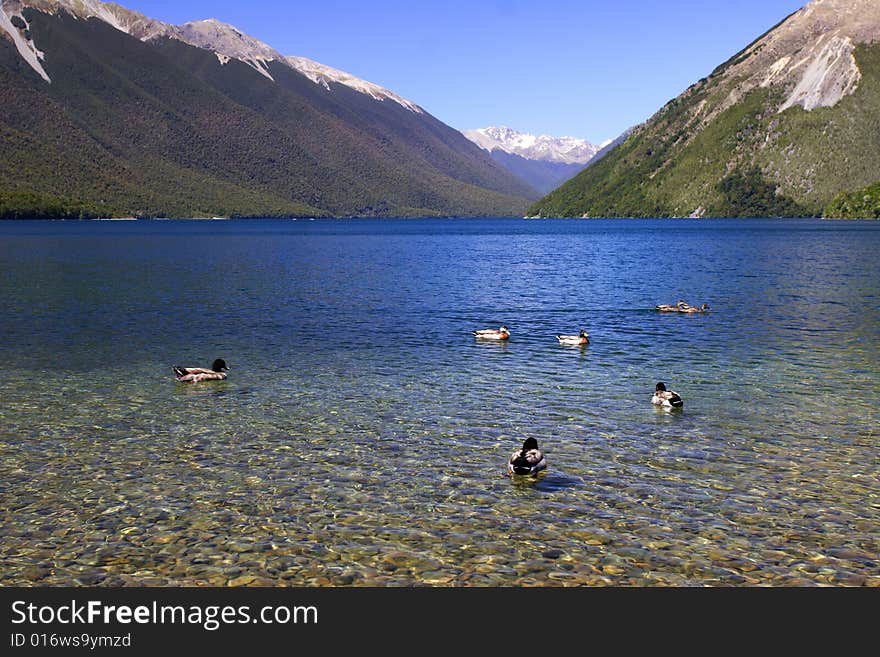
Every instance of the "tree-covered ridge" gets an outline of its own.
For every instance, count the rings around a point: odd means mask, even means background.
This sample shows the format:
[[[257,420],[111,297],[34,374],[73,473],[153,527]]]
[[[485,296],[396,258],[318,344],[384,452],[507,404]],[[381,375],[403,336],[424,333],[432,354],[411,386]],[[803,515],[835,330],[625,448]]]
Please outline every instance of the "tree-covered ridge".
[[[855,192],[841,193],[831,202],[825,210],[825,216],[831,218],[880,218],[880,181],[878,183]]]
[[[769,183],[764,179],[761,170],[756,166],[743,171],[738,169],[719,182],[716,188],[721,195],[721,201],[713,215],[720,217],[766,217],[775,218],[816,216],[776,191],[776,186]]]
[[[36,217],[51,219],[84,219],[108,217],[112,216],[110,209],[102,206],[85,203],[78,199],[64,198],[29,192],[0,192],[0,219],[24,219]]]
[[[862,189],[880,181],[880,69],[880,43],[859,46],[854,54],[862,77],[854,94],[843,98],[833,106],[806,110],[796,106],[777,113],[782,98],[771,88],[756,88],[718,112],[736,90],[737,81],[724,78],[724,65],[671,101],[604,158],[529,208],[530,216],[713,216],[836,216],[832,203],[840,194]]]
[[[222,65],[214,53],[168,39],[144,43],[96,19],[77,20],[63,12],[53,15],[26,9],[31,35],[46,55],[43,63],[53,82],[47,84],[21,59],[10,40],[0,38],[0,80],[4,110],[0,115],[0,216],[182,216],[320,216],[521,215],[534,192],[451,128],[431,117],[410,112],[396,103],[378,101],[341,86],[330,92],[281,64],[270,80],[236,59]]]

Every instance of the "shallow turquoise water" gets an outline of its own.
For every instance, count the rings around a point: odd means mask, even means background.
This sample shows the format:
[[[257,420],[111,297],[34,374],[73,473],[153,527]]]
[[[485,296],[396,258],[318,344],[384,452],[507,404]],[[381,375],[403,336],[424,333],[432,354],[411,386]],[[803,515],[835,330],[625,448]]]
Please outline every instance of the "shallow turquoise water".
[[[880,222],[704,220],[303,220],[298,221],[0,222],[0,519],[0,584],[547,585],[880,585],[880,460],[878,456],[880,369]],[[508,454],[530,435],[539,439],[550,469],[537,483],[501,477]],[[222,356],[232,367],[228,381],[190,386],[175,383],[170,365],[206,365]],[[649,404],[658,379],[684,396],[684,412],[666,413]],[[705,315],[669,315],[652,308],[679,299],[712,305]],[[469,331],[504,324],[513,332],[508,344],[479,344]],[[592,336],[587,347],[559,347],[553,335],[584,329]]]

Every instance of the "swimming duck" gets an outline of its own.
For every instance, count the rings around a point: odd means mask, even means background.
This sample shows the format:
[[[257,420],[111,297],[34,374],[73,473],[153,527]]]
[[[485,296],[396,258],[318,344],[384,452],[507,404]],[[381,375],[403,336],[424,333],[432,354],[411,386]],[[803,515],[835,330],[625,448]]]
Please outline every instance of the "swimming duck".
[[[227,377],[226,371],[229,369],[224,360],[218,358],[213,363],[211,369],[199,368],[187,368],[179,366],[173,366],[172,368],[175,374],[177,381],[189,383],[194,383],[211,380],[225,380]]]
[[[585,330],[581,330],[579,335],[557,335],[556,337],[561,345],[571,346],[584,345],[589,343],[589,336]]]
[[[700,313],[705,312],[710,309],[709,305],[704,303],[699,307],[687,305],[679,312],[690,313]]]
[[[652,404],[662,406],[668,408],[683,408],[683,400],[677,392],[667,390],[663,382],[658,382],[656,385],[655,392],[652,398]]]
[[[518,475],[535,475],[547,467],[546,460],[543,454],[538,448],[538,444],[536,438],[528,438],[524,441],[522,449],[513,452],[508,461],[507,470],[508,476],[515,474]]]
[[[682,300],[678,300],[675,305],[663,304],[655,306],[655,309],[662,312],[682,312],[684,307],[685,308],[689,307],[687,303]]]
[[[509,329],[505,326],[501,326],[500,329],[484,329],[473,331],[473,335],[479,339],[496,340],[508,340],[510,336]]]

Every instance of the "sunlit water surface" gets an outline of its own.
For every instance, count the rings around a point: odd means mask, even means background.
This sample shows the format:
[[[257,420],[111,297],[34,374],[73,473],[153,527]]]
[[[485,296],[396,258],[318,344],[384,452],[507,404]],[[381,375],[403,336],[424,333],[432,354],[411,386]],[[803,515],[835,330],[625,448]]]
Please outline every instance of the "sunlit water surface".
[[[0,225],[0,585],[810,585],[880,585],[880,222],[701,220],[302,220],[298,221],[7,222]],[[529,435],[538,439],[550,465],[538,481],[502,477],[508,455]],[[192,385],[175,383],[171,365],[206,366],[220,356],[232,367],[227,381]],[[663,412],[649,403],[655,383],[661,380],[685,398],[683,412]],[[703,315],[667,315],[652,308],[681,299],[712,307]],[[470,331],[505,324],[512,330],[507,344],[476,342]],[[592,339],[587,347],[560,347],[553,335],[586,328]]]

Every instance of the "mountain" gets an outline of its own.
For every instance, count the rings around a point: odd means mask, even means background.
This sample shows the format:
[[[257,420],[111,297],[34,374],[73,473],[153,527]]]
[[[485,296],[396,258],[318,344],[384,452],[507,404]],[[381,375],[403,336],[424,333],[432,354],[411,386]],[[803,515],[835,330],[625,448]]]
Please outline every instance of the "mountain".
[[[227,24],[212,19],[171,26],[118,5],[90,0],[0,0],[0,89],[4,98],[0,119],[0,217],[35,216],[519,216],[538,194],[460,134],[414,103],[384,88],[302,57],[287,57]]]
[[[553,137],[545,135],[538,136],[518,131],[502,126],[463,131],[466,137],[486,150],[499,150],[532,160],[564,163],[569,164],[586,164],[602,146],[596,146],[585,140],[571,137]]]
[[[608,140],[602,144],[600,149],[590,160],[586,166],[592,166],[595,164],[627,139],[633,131],[634,128],[629,128],[616,138],[612,140]]]
[[[490,152],[494,159],[520,178],[542,193],[547,193],[575,175],[591,160],[602,147],[594,145],[585,140],[568,137],[537,136],[532,134],[519,132],[507,127],[502,126],[462,131],[466,137],[482,148]]]
[[[871,216],[880,215],[880,158],[880,0],[816,0],[788,17],[666,105],[602,159],[534,205],[527,214],[534,216]]]

